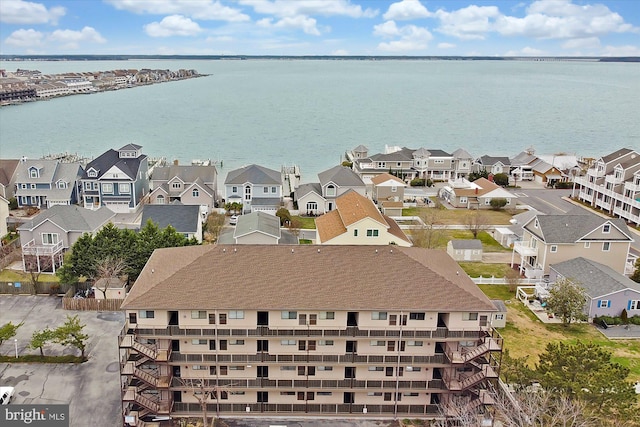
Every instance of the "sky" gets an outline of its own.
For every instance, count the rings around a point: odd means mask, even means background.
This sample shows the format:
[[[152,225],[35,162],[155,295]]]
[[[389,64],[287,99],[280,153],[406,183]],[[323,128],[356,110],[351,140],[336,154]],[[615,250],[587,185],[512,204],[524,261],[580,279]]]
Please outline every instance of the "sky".
[[[519,1],[478,0],[474,2],[449,0],[181,0],[54,0],[50,1],[0,0],[0,54],[31,55],[43,54],[164,55],[324,55],[495,56],[640,56],[640,0],[561,0]]]

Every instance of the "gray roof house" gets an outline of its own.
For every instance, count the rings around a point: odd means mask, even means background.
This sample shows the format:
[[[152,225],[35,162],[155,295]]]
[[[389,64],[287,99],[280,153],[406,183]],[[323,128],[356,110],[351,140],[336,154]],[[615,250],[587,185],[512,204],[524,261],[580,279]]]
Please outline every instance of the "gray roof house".
[[[523,225],[537,215],[543,215],[545,214],[532,209],[513,216],[510,221],[511,225],[507,227],[496,227],[494,230],[494,237],[499,243],[505,247],[510,247],[515,241],[522,241],[524,231],[523,230]]]
[[[490,300],[494,305],[498,311],[491,314],[490,323],[494,328],[504,328],[506,325],[507,308],[503,300]]]
[[[27,207],[32,206],[40,208],[48,208],[55,205],[72,205],[77,203],[80,194],[79,181],[83,170],[79,163],[65,163],[52,159],[22,159],[17,166],[15,174],[15,195],[19,207]]]
[[[237,224],[232,230],[226,230],[222,232],[217,243],[224,244],[298,244],[298,239],[287,230],[283,230],[280,226],[280,219],[273,215],[263,212],[258,211],[239,216]]]
[[[82,178],[83,200],[84,207],[88,209],[96,209],[101,206],[105,206],[117,213],[128,213],[137,211],[142,200],[148,195],[149,189],[148,164],[147,156],[142,153],[142,147],[134,144],[128,144],[117,150],[110,149],[86,165]]]
[[[62,264],[63,253],[70,248],[84,233],[95,233],[114,218],[115,213],[105,207],[94,210],[88,210],[78,206],[55,205],[48,209],[43,211],[17,228],[20,234],[22,245],[23,265],[25,271],[30,257],[36,258],[38,271],[40,272],[42,259],[50,260],[51,268],[54,272],[57,267]]]
[[[8,200],[14,196],[15,188],[15,173],[20,160],[16,159],[0,159],[0,196]]]
[[[205,166],[197,165],[184,165],[172,164],[174,165],[163,167],[157,167],[153,169],[150,185],[151,190],[149,198],[151,204],[169,204],[174,201],[178,201],[185,205],[195,205],[202,206],[204,211],[209,212],[215,205],[217,198],[217,171],[214,165]]]
[[[318,174],[319,183],[304,184],[297,187],[294,193],[294,199],[298,204],[298,209],[302,215],[317,216],[335,209],[336,205],[335,201],[337,197],[351,190],[355,191],[362,195],[366,195],[366,187],[360,176],[351,169],[344,166],[338,165]]]
[[[450,177],[453,179],[466,178],[472,170],[473,160],[473,156],[469,152],[462,148],[459,148],[452,153],[454,161],[454,174]]]
[[[499,173],[510,174],[510,167],[511,163],[509,158],[505,156],[499,156],[495,157],[493,156],[485,155],[475,160],[474,165],[474,171],[478,172],[484,170],[494,175]]]
[[[554,283],[558,280],[563,278],[583,287],[588,298],[584,313],[590,318],[597,316],[620,316],[622,310],[626,309],[629,317],[640,314],[640,284],[617,272],[605,265],[590,259],[580,257],[551,265],[550,274],[550,281]]]
[[[226,202],[237,202],[243,205],[242,213],[249,213],[255,211],[262,211],[274,214],[282,204],[283,190],[282,177],[281,172],[257,165],[254,164],[233,170],[228,173],[224,183],[226,196]]]
[[[624,220],[617,218],[604,218],[581,209],[579,214],[570,213],[562,215],[536,215],[524,224],[522,241],[514,242],[514,259],[519,254],[520,268],[528,278],[536,278],[549,273],[549,264],[556,264],[573,258],[582,257],[600,262],[622,274],[625,272],[626,262],[631,243],[634,240]]]
[[[149,220],[153,222],[161,229],[171,226],[179,233],[184,235],[187,239],[195,238],[198,242],[202,243],[202,219],[199,206],[195,205],[184,205],[179,202],[175,202],[169,205],[160,205],[156,204],[144,205],[142,212],[141,228],[145,226]]]
[[[447,244],[447,252],[455,261],[482,261],[483,249],[482,242],[477,239],[452,239]]]

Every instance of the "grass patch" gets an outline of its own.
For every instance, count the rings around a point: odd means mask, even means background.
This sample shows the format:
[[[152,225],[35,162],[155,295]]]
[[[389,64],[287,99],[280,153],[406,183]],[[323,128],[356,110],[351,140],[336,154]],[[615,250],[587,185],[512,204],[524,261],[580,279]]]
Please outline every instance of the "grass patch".
[[[538,362],[540,354],[544,352],[547,344],[551,342],[564,341],[574,343],[579,340],[583,342],[594,343],[612,353],[612,360],[630,369],[630,373],[627,380],[632,382],[640,381],[640,340],[610,340],[605,337],[591,324],[586,323],[572,324],[568,327],[558,324],[546,324],[542,322],[523,304],[515,298],[515,293],[510,291],[508,286],[502,285],[477,285],[491,299],[499,299],[510,302],[507,306],[507,323],[505,328],[498,330],[504,339],[504,348],[509,350],[510,354],[515,357],[529,356],[529,362],[531,366]]]
[[[312,244],[312,240],[308,239],[299,239],[299,244]]]
[[[7,363],[72,363],[77,364],[85,362],[80,356],[68,355],[57,356],[25,355],[21,355],[17,358],[10,356],[0,356],[0,362]]]
[[[445,225],[456,225],[465,224],[465,218],[472,212],[466,209],[439,209],[438,217],[440,222]],[[509,221],[513,215],[523,212],[522,210],[508,210],[510,211],[502,210],[497,211],[491,210],[482,210],[482,214],[486,216],[488,225],[510,225]],[[419,216],[426,210],[437,208],[415,207],[402,209],[402,216]]]
[[[1,271],[0,272],[0,281],[5,282],[31,282],[31,278],[29,274],[24,273],[6,269]],[[47,273],[41,273],[38,279],[39,282],[59,282],[59,278],[55,274]]]
[[[447,243],[451,240],[462,240],[473,239],[473,235],[471,231],[467,230],[451,229],[440,229],[432,231],[434,234],[434,243],[433,248],[438,249],[446,249]],[[511,252],[511,249],[505,248],[499,243],[488,233],[483,231],[483,232],[478,233],[478,239],[482,242],[484,251],[489,252]],[[410,234],[414,231],[410,229],[405,231]]]
[[[299,220],[301,225],[301,229],[316,229],[315,220],[315,219],[316,218],[312,217],[295,216],[292,218],[295,218]]]
[[[506,248],[494,239],[487,231],[482,231],[478,233],[477,238],[482,242],[483,246],[483,250],[486,252],[512,252],[511,248]]]
[[[507,266],[506,264],[485,264],[481,262],[459,262],[459,264],[464,271],[471,277],[477,278],[478,277],[497,277],[501,278],[504,277]]]

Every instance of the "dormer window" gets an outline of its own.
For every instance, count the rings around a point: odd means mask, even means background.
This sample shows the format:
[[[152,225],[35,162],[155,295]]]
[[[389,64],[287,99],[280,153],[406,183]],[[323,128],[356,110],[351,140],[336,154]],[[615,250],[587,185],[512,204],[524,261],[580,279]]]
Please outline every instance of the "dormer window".
[[[615,178],[617,179],[621,179],[623,175],[623,173],[622,169],[617,168],[615,171]]]
[[[181,183],[179,182],[173,182],[172,184],[172,188],[175,189],[180,189],[181,187]]]
[[[326,190],[327,196],[335,196],[336,194],[336,187],[333,185],[331,184],[327,186]]]
[[[610,233],[610,229],[611,225],[609,224],[604,224],[602,230],[602,232],[606,234]]]
[[[97,172],[94,170],[92,169],[87,172],[87,176],[90,177],[94,178],[97,177]]]
[[[68,185],[67,184],[67,183],[63,181],[59,181],[56,183],[56,187],[59,189],[66,189]]]
[[[537,228],[539,227],[539,223],[537,217],[534,222],[534,228],[538,229]]]
[[[29,169],[29,174],[30,178],[39,178],[40,176],[39,171],[40,170],[34,167]]]
[[[197,189],[193,189],[192,192],[192,197],[196,198],[199,197],[199,190]]]

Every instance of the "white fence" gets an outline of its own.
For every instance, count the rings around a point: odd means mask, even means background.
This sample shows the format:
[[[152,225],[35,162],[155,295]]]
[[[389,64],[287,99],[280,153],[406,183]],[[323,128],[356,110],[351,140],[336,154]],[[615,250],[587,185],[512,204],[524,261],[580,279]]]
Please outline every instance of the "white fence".
[[[477,284],[484,284],[507,285],[512,284],[507,281],[504,277],[499,278],[491,276],[493,277],[479,277],[475,278],[471,277],[472,280]],[[517,285],[539,285],[545,283],[539,279],[522,278],[518,280]]]

